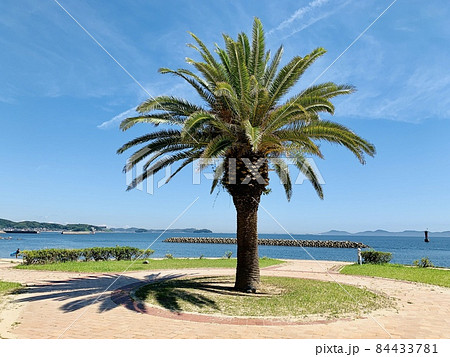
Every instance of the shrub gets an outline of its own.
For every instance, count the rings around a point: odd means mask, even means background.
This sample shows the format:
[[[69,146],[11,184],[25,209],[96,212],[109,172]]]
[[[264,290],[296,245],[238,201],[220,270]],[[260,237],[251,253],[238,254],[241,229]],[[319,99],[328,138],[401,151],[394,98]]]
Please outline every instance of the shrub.
[[[421,268],[434,267],[434,264],[430,261],[428,257],[424,257],[419,261],[420,260],[416,260],[412,263],[416,266]]]
[[[229,259],[230,259],[233,253],[231,252],[233,251],[226,251],[224,256]]]
[[[153,250],[149,249],[144,249],[146,250],[141,249],[140,251],[139,249],[139,255],[140,253],[139,257],[137,257],[135,258],[144,259],[149,258],[154,252]]]
[[[168,259],[173,259],[174,258],[172,254],[168,253],[166,255],[165,253],[165,258]]]
[[[48,263],[61,262],[76,261],[80,259],[82,255],[82,249],[55,249],[46,249],[27,251],[22,251],[23,260],[25,264],[43,264]]]
[[[132,260],[140,258],[144,259],[149,257],[154,251],[149,249],[145,250],[133,247],[96,247],[80,249],[46,249],[26,251],[22,251],[23,260],[25,265],[36,264],[42,264],[83,260],[88,261],[92,260],[97,261],[104,261],[113,259],[118,260]]]
[[[105,261],[111,259],[113,255],[111,250],[115,248],[107,247],[93,247],[91,248],[86,248],[84,249],[85,255],[84,253],[85,259],[86,261],[90,260],[99,261]]]
[[[362,251],[361,253],[363,260],[363,264],[382,264],[387,263],[391,260],[392,256],[392,253],[387,252],[373,251],[375,250],[370,250],[368,251]]]
[[[139,256],[139,253],[140,249],[132,247],[124,246],[125,247],[115,246],[117,247],[113,248],[113,252],[112,252],[116,260],[130,260],[134,258]]]

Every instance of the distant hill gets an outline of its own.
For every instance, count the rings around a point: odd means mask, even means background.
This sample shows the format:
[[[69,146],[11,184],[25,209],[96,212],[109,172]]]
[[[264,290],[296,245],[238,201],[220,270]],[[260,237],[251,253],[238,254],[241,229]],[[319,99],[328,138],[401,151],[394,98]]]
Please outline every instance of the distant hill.
[[[108,228],[105,226],[100,226],[85,224],[66,224],[66,225],[55,223],[50,223],[31,221],[26,221],[16,222],[4,219],[0,219],[0,230],[9,229],[31,230],[48,231],[90,231],[93,229],[98,232],[102,232],[145,233],[161,233],[165,231],[168,233],[214,233],[208,229],[186,228],[182,229],[170,229],[166,230],[162,229],[146,229],[133,227],[129,228]]]
[[[400,232],[392,232],[384,230],[366,231],[359,232],[355,233],[350,233],[345,231],[331,230],[327,232],[321,233],[319,234],[322,235],[348,236],[387,236],[410,237],[422,237],[425,233],[422,231],[411,230],[407,230]],[[450,237],[450,231],[444,231],[442,232],[429,232],[430,237]]]
[[[322,235],[334,235],[338,236],[343,235],[351,235],[351,233],[344,231],[334,230],[330,230],[330,231],[322,233],[319,234]]]
[[[89,231],[93,229],[96,231],[103,231],[107,228],[103,226],[98,226],[86,224],[66,224],[66,225],[55,223],[50,223],[31,221],[26,221],[16,222],[4,219],[0,219],[0,230],[9,229],[29,230],[52,231]]]

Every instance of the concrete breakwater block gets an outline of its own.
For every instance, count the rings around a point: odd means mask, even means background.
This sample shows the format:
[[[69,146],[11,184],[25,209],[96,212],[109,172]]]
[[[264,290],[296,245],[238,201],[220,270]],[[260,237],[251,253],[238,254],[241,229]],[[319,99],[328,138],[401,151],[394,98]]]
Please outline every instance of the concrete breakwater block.
[[[284,239],[258,239],[258,245],[285,246],[295,246],[325,248],[368,248],[370,247],[360,242],[325,240],[306,240]],[[164,242],[177,243],[199,243],[222,244],[237,244],[237,238],[204,237],[172,237],[164,240]]]

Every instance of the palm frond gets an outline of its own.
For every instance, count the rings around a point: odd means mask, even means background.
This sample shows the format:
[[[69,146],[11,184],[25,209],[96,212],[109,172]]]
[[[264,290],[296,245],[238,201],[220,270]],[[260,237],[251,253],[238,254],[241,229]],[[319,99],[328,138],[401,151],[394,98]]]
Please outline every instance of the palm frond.
[[[233,138],[228,135],[218,135],[207,144],[201,156],[203,158],[212,158],[219,157],[233,142]]]
[[[319,177],[314,168],[310,163],[307,158],[304,157],[301,153],[297,153],[293,159],[295,165],[306,177],[310,182],[318,195],[320,199],[323,199],[323,190],[320,183]]]
[[[275,76],[277,72],[278,67],[282,57],[283,51],[283,46],[280,46],[275,54],[273,59],[270,65],[266,70],[262,81],[262,85],[266,87],[268,87],[271,85],[272,81]]]
[[[248,98],[249,88],[249,73],[245,61],[244,49],[242,46],[242,44],[234,42],[231,38],[225,36],[227,49],[227,53],[229,58],[232,71],[232,75],[230,84],[234,87],[237,95],[242,102],[246,104]]]
[[[181,134],[182,133],[178,130],[169,129],[167,130],[161,130],[141,136],[130,141],[125,144],[120,148],[117,151],[118,155],[124,152],[130,148],[134,146],[142,144],[152,140],[158,139],[169,138],[179,138]]]
[[[189,117],[185,122],[182,131],[182,138],[186,137],[188,135],[190,136],[193,131],[197,129],[202,125],[205,123],[215,120],[215,118],[211,113],[204,111],[198,111],[189,116]]]
[[[214,171],[214,175],[212,184],[210,192],[211,195],[217,186],[221,179],[225,171],[224,163],[222,160],[217,166]]]
[[[245,133],[250,144],[255,152],[258,151],[258,146],[261,139],[261,131],[259,127],[257,126],[252,126],[249,120],[248,120],[244,122]]]
[[[127,191],[132,189],[141,183],[151,175],[154,175],[162,169],[180,160],[192,157],[192,151],[185,152],[174,154],[175,155],[166,156],[159,160],[141,174],[132,180],[132,181],[127,188]]]
[[[280,179],[281,182],[284,188],[286,196],[288,201],[290,201],[292,194],[292,184],[290,174],[289,167],[283,158],[275,158],[271,160],[272,164],[276,173]]]
[[[186,62],[194,66],[204,77],[209,87],[214,88],[216,83],[223,81],[227,79],[224,73],[222,73],[216,68],[209,64],[204,62],[198,62],[193,60],[189,58],[186,58]]]
[[[163,140],[157,140],[152,143],[141,148],[131,155],[128,160],[123,170],[125,172],[129,171],[139,163],[151,155],[152,156],[147,162],[144,166],[144,168],[148,167],[155,159],[161,156],[166,153],[179,151],[191,148],[191,145],[187,144],[181,144],[174,140],[161,139]]]
[[[309,153],[317,156],[322,158],[323,156],[318,146],[313,142],[309,136],[298,130],[288,129],[280,130],[273,133],[280,141],[284,143],[288,142],[295,143],[296,148],[300,147],[303,150]]]
[[[364,153],[373,157],[376,151],[374,145],[366,141],[344,126],[330,121],[319,121],[302,127],[302,133],[303,133],[314,140],[321,140],[342,145],[348,149],[357,157],[361,164],[365,164],[365,160]]]
[[[135,125],[139,123],[149,123],[157,126],[161,124],[174,125],[182,125],[184,121],[184,117],[175,114],[173,115],[168,112],[163,113],[157,113],[127,118],[122,121],[120,125],[120,130],[125,131],[129,129]]]
[[[196,151],[190,154],[193,156],[186,159],[186,160],[182,162],[180,166],[169,176],[165,183],[167,183],[177,174],[185,167],[191,163],[197,158],[195,157],[201,153],[198,151]]]
[[[200,49],[193,47],[199,51],[206,62],[212,65],[217,66],[217,63],[214,57],[210,52],[206,45],[194,34],[191,32],[188,33],[194,38],[194,39],[200,47]]]
[[[353,93],[356,90],[354,86],[348,85],[338,85],[332,82],[328,82],[315,85],[311,86],[306,89],[302,91],[301,95],[306,96],[320,97],[330,99],[339,95],[344,95]]]
[[[247,35],[244,33],[240,33],[238,36],[238,41],[240,44],[243,50],[244,61],[246,66],[248,67],[249,65],[249,61],[251,53],[249,42]]]
[[[166,73],[172,74],[178,76],[182,78],[193,87],[200,96],[202,98],[211,106],[215,104],[214,98],[209,88],[205,82],[199,77],[190,71],[184,69],[180,69],[176,71],[165,68],[160,68],[159,71],[162,74],[168,74]]]
[[[261,22],[258,18],[254,19],[252,34],[252,44],[251,53],[249,61],[249,74],[254,75],[257,79],[261,79],[264,69],[264,64],[265,46],[264,31]]]
[[[222,65],[224,68],[227,74],[227,77],[228,79],[231,74],[231,67],[230,60],[226,51],[216,45],[216,47],[215,51],[219,56],[219,57],[221,60]]]
[[[269,91],[271,96],[271,100],[272,104],[281,98],[296,83],[300,77],[312,63],[325,53],[325,49],[321,48],[317,48],[308,55],[302,58],[298,56],[294,57],[291,61],[280,70],[275,78],[271,84]]]
[[[203,110],[203,108],[184,99],[171,96],[157,96],[159,97],[149,99],[140,105],[136,109],[139,113],[144,114],[154,110],[159,110],[163,111],[168,112],[172,115],[176,115],[187,116],[197,111]]]

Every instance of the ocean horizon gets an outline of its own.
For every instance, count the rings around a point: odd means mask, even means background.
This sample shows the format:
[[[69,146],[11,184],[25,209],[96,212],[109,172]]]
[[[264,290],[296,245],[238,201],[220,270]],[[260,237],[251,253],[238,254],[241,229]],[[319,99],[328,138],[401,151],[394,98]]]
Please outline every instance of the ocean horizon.
[[[57,232],[42,232],[38,234],[10,234],[11,240],[0,240],[0,258],[9,258],[11,253],[17,249],[24,250],[31,250],[49,248],[83,248],[97,246],[132,246],[144,249],[149,247],[156,252],[151,257],[163,257],[167,254],[172,254],[175,258],[187,257],[194,258],[202,255],[206,257],[222,257],[226,251],[233,251],[233,257],[236,257],[236,246],[232,244],[171,243],[163,242],[166,238],[178,236],[183,237],[235,237],[234,233],[126,233],[113,232],[82,235],[62,235]],[[427,256],[434,265],[441,267],[450,267],[450,238],[442,237],[431,237],[430,242],[425,244],[423,237],[379,236],[348,236],[313,234],[291,234],[294,239],[305,240],[328,240],[361,242],[378,251],[392,252],[392,263],[412,265],[413,261]],[[259,255],[272,258],[285,259],[356,261],[356,249],[342,248],[310,248],[279,246],[259,246]],[[267,239],[273,238],[282,239],[292,239],[289,234],[275,234],[261,233],[258,238]]]

